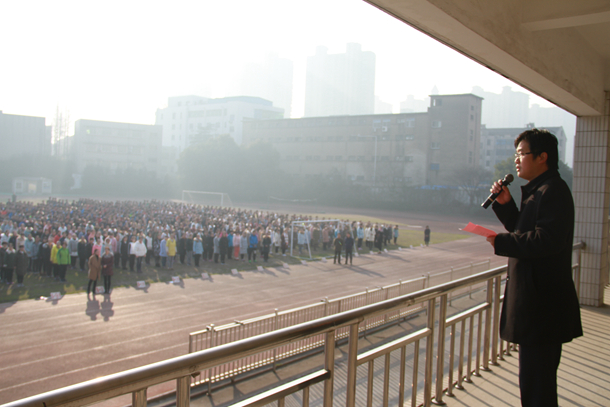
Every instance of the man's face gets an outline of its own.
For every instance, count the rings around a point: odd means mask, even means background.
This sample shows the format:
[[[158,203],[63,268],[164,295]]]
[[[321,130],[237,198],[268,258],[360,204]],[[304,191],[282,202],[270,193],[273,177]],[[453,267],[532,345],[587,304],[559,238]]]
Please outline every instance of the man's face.
[[[546,153],[543,153],[534,158],[528,142],[524,140],[518,144],[516,151],[516,159],[515,157],[516,170],[519,177],[528,181],[532,180],[544,172],[548,169],[546,162]]]

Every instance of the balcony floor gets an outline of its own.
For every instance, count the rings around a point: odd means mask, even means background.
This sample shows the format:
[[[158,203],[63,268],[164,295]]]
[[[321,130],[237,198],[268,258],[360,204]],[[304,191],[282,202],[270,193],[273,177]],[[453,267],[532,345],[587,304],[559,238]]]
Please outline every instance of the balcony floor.
[[[604,307],[582,307],[581,312],[584,336],[564,345],[558,375],[558,385],[559,405],[563,407],[574,406],[610,406],[610,287],[606,287]],[[492,367],[492,372],[484,372],[482,376],[473,378],[474,383],[465,386],[465,390],[454,390],[454,398],[444,397],[448,407],[473,407],[486,406],[495,407],[520,405],[518,381],[518,354],[513,351],[511,356],[505,356],[505,361],[500,361],[500,366]]]

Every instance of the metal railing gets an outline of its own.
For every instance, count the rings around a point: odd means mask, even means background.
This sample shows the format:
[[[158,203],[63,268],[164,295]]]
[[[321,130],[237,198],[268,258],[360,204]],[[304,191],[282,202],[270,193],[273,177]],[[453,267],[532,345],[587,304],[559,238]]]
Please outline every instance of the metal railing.
[[[217,327],[212,324],[202,330],[189,334],[189,353],[191,353],[295,325],[394,298],[432,286],[468,276],[490,268],[491,260],[489,259],[483,262],[473,263],[434,274],[429,273],[421,277],[381,287],[369,288],[362,292],[330,300],[326,297],[321,302],[283,311],[275,310],[274,314],[269,314],[242,321],[237,321]],[[205,383],[210,384],[272,363],[274,368],[278,361],[320,347],[324,341],[323,335],[309,338],[269,351],[255,355],[204,371],[192,377],[192,384],[197,385]],[[365,320],[359,326],[359,331],[363,332],[422,310],[425,304],[417,304],[397,311]],[[474,287],[469,286],[451,293],[451,298],[471,292]],[[350,330],[346,327],[336,331],[336,340],[348,337]]]
[[[476,375],[497,363],[499,339],[498,332],[502,277],[506,270],[504,266],[412,293],[245,339],[81,383],[6,404],[2,407],[31,407],[82,406],[130,393],[134,407],[145,407],[147,402],[146,394],[148,387],[173,380],[177,381],[176,402],[177,407],[188,407],[190,403],[191,376],[199,372],[320,335],[324,338],[324,367],[316,372],[306,374],[235,404],[234,406],[261,406],[277,400],[279,407],[284,407],[286,397],[300,391],[303,406],[309,406],[310,386],[322,382],[324,386],[322,397],[324,407],[332,407],[336,365],[335,350],[337,332],[342,329],[349,329],[346,370],[347,384],[345,391],[347,407],[355,407],[357,388],[357,369],[359,365],[369,364],[366,386],[367,406],[372,404],[374,368],[375,360],[383,357],[385,361],[382,390],[384,407],[389,404],[390,372],[389,358],[392,351],[401,350],[398,405],[402,407],[406,400],[405,387],[406,374],[405,363],[406,346],[414,345],[410,402],[411,406],[419,405],[418,388],[422,388],[421,403],[429,407],[433,401],[441,405],[444,392],[450,397],[454,386],[459,387],[470,379],[470,374]],[[360,324],[367,320],[393,313],[418,304],[425,304],[427,311],[427,323],[424,327],[392,342],[380,345],[364,353],[358,354]],[[477,284],[486,284],[487,288],[484,301],[447,319],[448,298],[452,293]],[[457,380],[453,377],[455,361],[455,342],[457,326],[461,326],[459,353],[457,361]],[[420,346],[424,343],[423,382],[420,387],[418,378]],[[447,328],[451,332],[448,348],[445,338]],[[468,338],[468,355],[464,351],[466,335]],[[584,246],[580,243],[573,248],[578,251]],[[447,367],[444,358],[449,352],[449,362]],[[436,346],[436,370],[433,364]],[[438,302],[439,319],[435,317]],[[445,370],[449,366],[446,385]],[[471,368],[475,359],[475,370]],[[469,330],[465,328],[468,320]],[[433,384],[435,394],[432,398]]]

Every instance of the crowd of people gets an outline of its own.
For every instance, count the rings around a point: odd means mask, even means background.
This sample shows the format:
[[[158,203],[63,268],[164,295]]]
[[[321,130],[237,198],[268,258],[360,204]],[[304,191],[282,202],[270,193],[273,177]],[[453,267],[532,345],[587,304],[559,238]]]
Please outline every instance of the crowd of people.
[[[1,279],[3,283],[13,284],[13,274],[17,275],[17,284],[22,286],[25,273],[29,271],[65,282],[67,268],[88,272],[89,280],[88,293],[95,292],[97,280],[103,276],[105,293],[111,292],[111,278],[116,268],[141,273],[143,263],[172,270],[177,263],[199,267],[202,262],[225,263],[229,261],[256,262],[257,252],[266,263],[272,253],[285,256],[293,241],[301,256],[304,250],[335,250],[335,261],[341,263],[341,252],[345,255],[345,264],[351,263],[354,250],[377,249],[380,253],[385,245],[396,242],[399,235],[398,226],[382,225],[353,221],[332,222],[303,215],[274,213],[266,211],[195,205],[156,201],[101,201],[86,199],[74,201],[51,199],[41,203],[9,202],[0,209],[0,251]]]

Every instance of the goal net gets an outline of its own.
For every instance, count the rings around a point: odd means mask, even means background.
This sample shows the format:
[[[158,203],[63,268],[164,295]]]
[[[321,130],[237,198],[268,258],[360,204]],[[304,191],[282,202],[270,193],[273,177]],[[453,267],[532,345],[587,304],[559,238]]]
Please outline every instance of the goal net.
[[[233,205],[229,195],[227,193],[217,192],[182,190],[182,203],[189,205],[213,206],[228,207],[232,207]]]
[[[289,233],[291,234],[290,241],[290,255],[294,257],[301,258],[308,256],[309,260],[313,258],[312,253],[312,246],[316,246],[321,245],[322,239],[322,229],[329,226],[331,230],[330,237],[331,244],[337,232],[345,235],[348,231],[353,238],[355,236],[351,227],[351,223],[335,219],[329,219],[327,220],[303,221],[293,221]],[[319,236],[319,242],[314,241],[315,235]],[[315,233],[316,227],[320,233]],[[301,243],[299,243],[299,234],[300,236]]]

